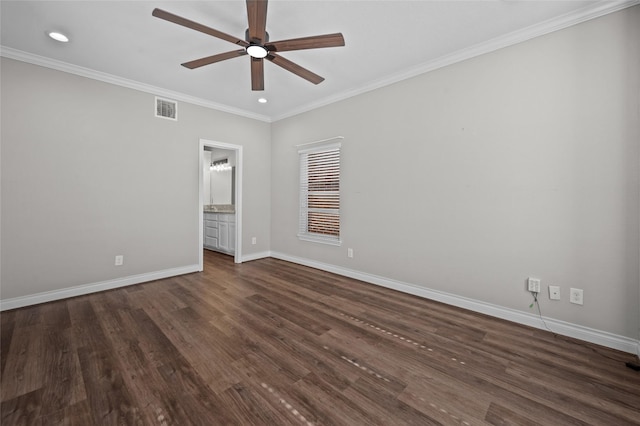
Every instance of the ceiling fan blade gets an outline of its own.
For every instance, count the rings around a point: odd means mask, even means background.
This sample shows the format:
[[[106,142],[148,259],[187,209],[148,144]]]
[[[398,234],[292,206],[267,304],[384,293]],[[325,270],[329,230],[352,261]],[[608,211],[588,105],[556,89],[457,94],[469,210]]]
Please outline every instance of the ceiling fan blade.
[[[262,58],[255,58],[251,57],[251,82],[253,91],[260,91],[264,90],[264,62]]]
[[[322,48],[344,46],[345,42],[342,33],[332,33],[334,34],[329,34],[292,39],[278,41],[266,43],[265,46],[269,51],[274,51],[279,52],[297,50]]]
[[[241,46],[246,47],[250,44],[245,41],[230,35],[190,20],[165,11],[157,8],[153,10],[152,15],[161,19],[186,27],[212,36]]]
[[[181,64],[183,66],[190,69],[193,69],[225,60],[245,55],[247,54],[244,48],[240,50],[232,51],[214,55],[206,57],[191,61]]]
[[[291,61],[273,53],[270,53],[266,58],[275,64],[305,79],[309,81],[314,84],[318,84],[325,80],[324,78],[310,71]]]
[[[249,38],[251,42],[262,44],[265,42],[266,32],[266,21],[268,0],[246,0],[248,18]]]

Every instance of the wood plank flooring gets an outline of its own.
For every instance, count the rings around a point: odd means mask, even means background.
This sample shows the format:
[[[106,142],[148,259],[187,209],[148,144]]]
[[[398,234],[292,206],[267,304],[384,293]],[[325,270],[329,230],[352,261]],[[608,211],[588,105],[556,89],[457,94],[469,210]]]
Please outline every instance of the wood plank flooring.
[[[350,279],[274,259],[263,259],[236,266],[231,257],[205,250],[205,271],[95,294],[5,312],[1,313],[1,425],[278,425],[640,425],[640,373],[624,367],[634,356],[385,289]]]

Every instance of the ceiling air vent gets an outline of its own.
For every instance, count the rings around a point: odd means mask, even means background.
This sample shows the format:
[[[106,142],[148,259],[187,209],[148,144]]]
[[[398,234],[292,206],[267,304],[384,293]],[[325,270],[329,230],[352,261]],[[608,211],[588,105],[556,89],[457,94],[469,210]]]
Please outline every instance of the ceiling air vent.
[[[155,99],[156,103],[155,112],[156,117],[164,118],[178,121],[177,120],[177,102],[170,100],[157,97]]]

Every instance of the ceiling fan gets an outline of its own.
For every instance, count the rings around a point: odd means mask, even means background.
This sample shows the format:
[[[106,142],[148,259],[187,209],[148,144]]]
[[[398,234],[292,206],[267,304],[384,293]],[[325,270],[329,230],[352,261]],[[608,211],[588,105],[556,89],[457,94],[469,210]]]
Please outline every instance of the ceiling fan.
[[[245,33],[244,40],[157,8],[153,10],[152,15],[157,17],[238,45],[241,49],[218,54],[183,63],[185,67],[192,69],[241,56],[249,55],[251,60],[251,80],[252,90],[257,91],[264,90],[264,58],[269,61],[315,84],[322,82],[324,78],[279,55],[279,52],[308,49],[344,46],[345,42],[341,33],[337,33],[306,37],[270,42],[266,30],[267,0],[246,0],[248,20],[248,28]]]

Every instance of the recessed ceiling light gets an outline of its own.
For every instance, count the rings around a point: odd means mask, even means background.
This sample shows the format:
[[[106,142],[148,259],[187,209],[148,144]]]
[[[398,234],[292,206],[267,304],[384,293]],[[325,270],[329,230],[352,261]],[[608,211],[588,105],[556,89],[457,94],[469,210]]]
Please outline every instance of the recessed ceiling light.
[[[259,98],[258,101],[259,103],[263,103],[263,104],[268,102],[269,101],[265,98]]]
[[[52,31],[48,33],[49,37],[50,37],[55,40],[61,42],[68,42],[69,40],[69,38],[65,35],[59,32],[53,31]]]

